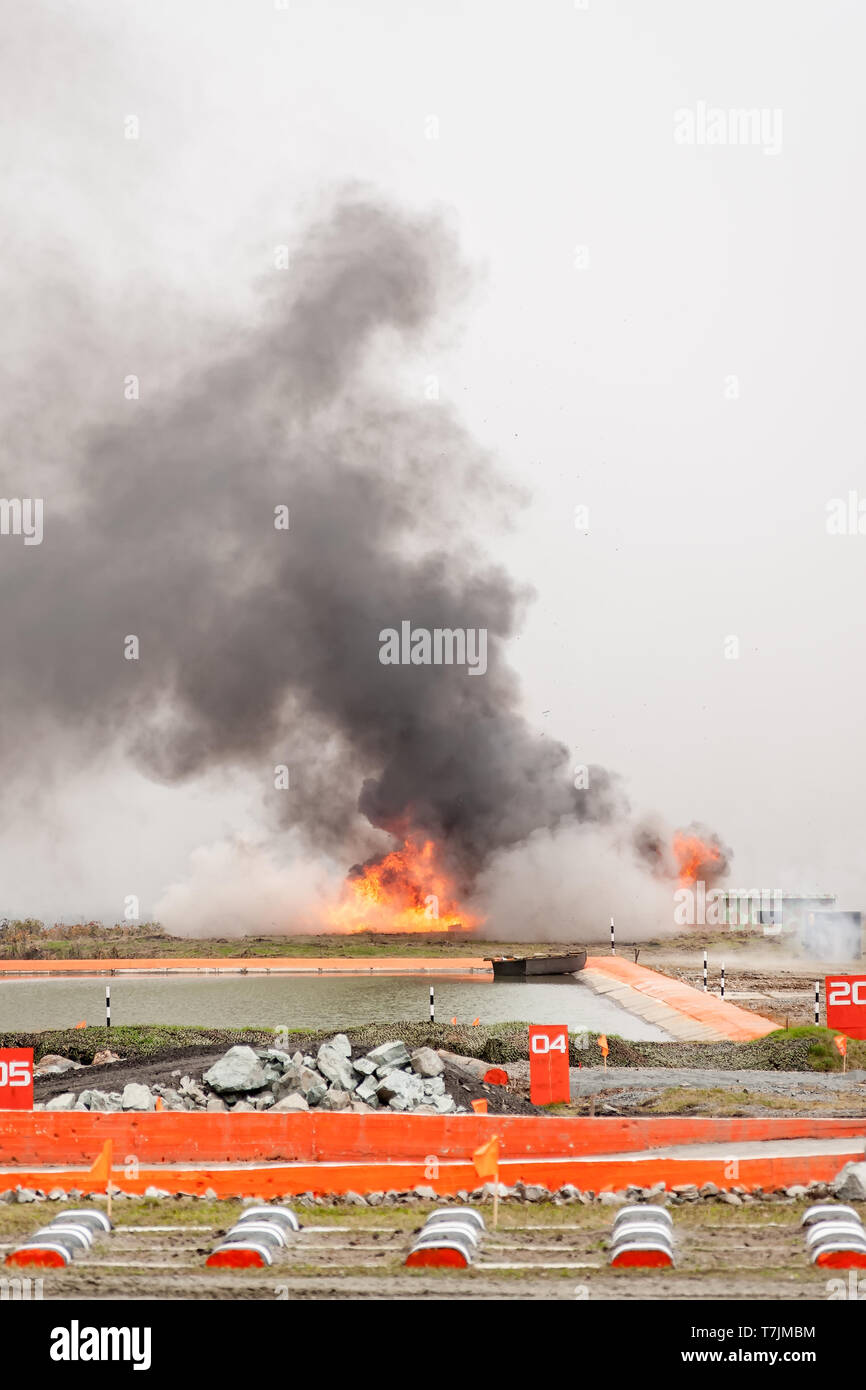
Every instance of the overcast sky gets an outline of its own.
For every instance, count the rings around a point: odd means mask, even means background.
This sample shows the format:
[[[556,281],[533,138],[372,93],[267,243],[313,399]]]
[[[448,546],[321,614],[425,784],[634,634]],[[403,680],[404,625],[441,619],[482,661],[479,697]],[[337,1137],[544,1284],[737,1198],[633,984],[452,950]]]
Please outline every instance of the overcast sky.
[[[415,214],[439,210],[475,273],[471,290],[426,360],[408,363],[406,389],[422,396],[430,381],[529,499],[484,546],[536,592],[511,651],[531,723],[587,761],[619,771],[635,810],[711,825],[734,851],[733,884],[838,891],[844,906],[866,906],[863,797],[864,589],[866,535],[827,534],[828,503],[866,489],[860,380],[864,355],[863,8],[856,2],[621,0],[404,4],[406,0],[171,0],[32,3],[5,8],[0,39],[3,258],[3,495],[63,499],[66,442],[118,409],[119,380],[134,371],[153,389],[182,377],[209,336],[243,324],[278,245],[290,243],[331,188],[359,181]],[[35,742],[25,772],[7,783],[0,843],[1,910],[13,915],[120,916],[125,894],[138,893],[145,916],[188,871],[190,854],[226,836],[264,833],[253,789],[242,775],[160,787],[114,755],[80,773]],[[677,112],[763,110],[772,140],[720,145],[676,140]],[[140,122],[139,139],[124,138],[129,116]]]

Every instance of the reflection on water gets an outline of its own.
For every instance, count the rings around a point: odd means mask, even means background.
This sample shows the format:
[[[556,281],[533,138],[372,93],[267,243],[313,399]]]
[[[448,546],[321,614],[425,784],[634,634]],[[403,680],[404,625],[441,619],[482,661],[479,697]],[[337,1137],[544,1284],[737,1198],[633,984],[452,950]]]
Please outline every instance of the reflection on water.
[[[456,979],[409,976],[358,975],[337,977],[259,976],[116,976],[111,979],[112,1023],[186,1023],[211,1027],[280,1026],[291,1028],[336,1028],[399,1020],[425,1021],[429,1016],[429,986],[435,984],[436,1021],[470,1023],[477,1017],[483,1024],[515,1020],[540,1023],[566,1023],[571,1031],[584,1027],[637,1040],[668,1040],[668,1034],[596,995],[576,977],[500,982],[485,979]],[[0,981],[0,1032],[67,1028],[84,1019],[91,1025],[104,1023],[105,977]]]

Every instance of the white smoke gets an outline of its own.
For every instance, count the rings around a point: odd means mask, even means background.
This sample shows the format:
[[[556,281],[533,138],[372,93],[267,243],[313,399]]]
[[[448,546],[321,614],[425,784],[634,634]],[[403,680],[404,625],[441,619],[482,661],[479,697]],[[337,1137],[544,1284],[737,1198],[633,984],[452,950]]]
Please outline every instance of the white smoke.
[[[538,830],[522,844],[494,856],[480,878],[470,906],[487,919],[482,930],[489,939],[588,942],[609,942],[609,918],[614,917],[619,942],[639,941],[675,931],[673,886],[652,878],[636,860],[629,838],[617,827],[565,825],[553,831]]]
[[[314,933],[324,930],[324,907],[335,900],[345,871],[299,853],[294,863],[277,860],[273,847],[247,837],[238,837],[199,847],[191,854],[188,876],[170,886],[156,904],[156,915],[168,933],[179,936],[234,937],[258,934]]]

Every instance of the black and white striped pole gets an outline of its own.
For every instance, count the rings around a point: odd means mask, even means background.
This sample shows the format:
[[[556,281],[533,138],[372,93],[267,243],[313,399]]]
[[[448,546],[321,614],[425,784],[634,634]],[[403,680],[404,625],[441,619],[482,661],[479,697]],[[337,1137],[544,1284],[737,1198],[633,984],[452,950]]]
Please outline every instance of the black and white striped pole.
[[[820,982],[815,980],[814,985],[815,994],[814,997],[814,1022],[817,1027],[820,1022]]]
[[[435,1011],[434,990],[434,986],[431,984],[429,991],[429,1015],[431,1023],[435,1021]]]
[[[708,956],[706,948],[703,953],[703,991],[708,993]]]
[[[725,996],[725,967],[723,962],[721,968],[720,996],[723,1000]]]
[[[615,931],[614,918],[610,917],[610,936],[611,954],[616,955],[615,938]]]
[[[111,1006],[110,985],[106,985],[106,989],[105,993],[106,997],[105,1001],[106,1011],[106,1028],[110,1030],[111,1024]]]

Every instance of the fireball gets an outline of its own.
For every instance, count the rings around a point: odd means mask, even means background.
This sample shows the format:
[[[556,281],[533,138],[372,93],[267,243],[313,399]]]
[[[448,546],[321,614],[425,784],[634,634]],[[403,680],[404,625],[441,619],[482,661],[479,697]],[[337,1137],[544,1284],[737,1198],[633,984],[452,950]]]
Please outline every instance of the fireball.
[[[401,847],[352,871],[345,885],[341,899],[328,916],[328,929],[338,932],[420,933],[469,932],[479,924],[479,919],[459,906],[455,886],[438,862],[435,843],[429,839],[419,843],[408,837]]]
[[[700,880],[712,881],[723,867],[724,863],[720,848],[703,840],[697,834],[685,832],[676,832],[673,838],[673,851],[677,866],[679,882],[684,886]]]

